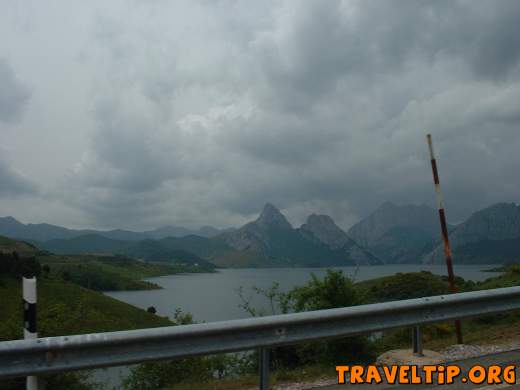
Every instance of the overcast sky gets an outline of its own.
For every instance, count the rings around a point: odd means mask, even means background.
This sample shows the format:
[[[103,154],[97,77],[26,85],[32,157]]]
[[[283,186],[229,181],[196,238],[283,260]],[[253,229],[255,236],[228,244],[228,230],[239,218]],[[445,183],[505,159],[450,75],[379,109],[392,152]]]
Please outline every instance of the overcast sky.
[[[427,131],[433,134],[449,221],[461,221],[473,211],[499,201],[518,202],[520,195],[520,1],[414,1],[233,1],[229,0],[145,1],[32,1],[4,0],[0,8],[0,215],[11,215],[24,222],[46,222],[74,227],[146,229],[171,223],[191,227],[209,224],[221,227],[238,225],[253,217],[267,200],[281,208],[295,225],[312,212],[329,214],[345,229],[387,200],[399,203],[423,203],[436,205],[425,137]]]

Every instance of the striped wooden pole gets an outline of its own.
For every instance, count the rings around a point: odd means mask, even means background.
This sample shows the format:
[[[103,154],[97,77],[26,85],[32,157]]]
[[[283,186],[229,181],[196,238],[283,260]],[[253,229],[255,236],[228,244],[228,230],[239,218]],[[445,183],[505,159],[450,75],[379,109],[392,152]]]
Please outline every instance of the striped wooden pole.
[[[36,277],[28,278],[23,277],[23,297],[24,319],[24,339],[33,339],[37,338],[36,309],[37,298],[36,285]],[[38,378],[35,376],[27,376],[26,389],[29,390],[38,390]]]
[[[427,138],[435,188],[437,199],[437,204],[440,221],[442,237],[443,241],[445,258],[447,267],[450,290],[453,293],[457,293],[458,290],[455,284],[453,267],[452,254],[449,240],[443,196],[441,190],[440,183],[433,146],[431,134],[427,134]],[[463,343],[462,333],[460,320],[455,321],[457,340],[459,344]]]

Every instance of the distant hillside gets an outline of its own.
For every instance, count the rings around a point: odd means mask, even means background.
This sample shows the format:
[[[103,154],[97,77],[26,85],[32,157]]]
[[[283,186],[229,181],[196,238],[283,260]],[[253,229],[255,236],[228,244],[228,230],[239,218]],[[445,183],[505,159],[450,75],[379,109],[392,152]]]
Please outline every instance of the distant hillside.
[[[45,249],[54,253],[66,254],[99,253],[106,253],[113,254],[122,253],[124,249],[133,244],[127,241],[111,239],[98,235],[92,234],[88,234],[67,239],[55,239],[42,242],[38,242],[34,241],[38,247]]]
[[[214,266],[192,254],[182,251],[173,251],[175,255],[173,261],[171,256],[154,262],[146,262],[119,255],[113,256],[106,253],[97,255],[80,254],[72,255],[54,254],[50,252],[40,250],[29,244],[0,236],[0,274],[19,277],[25,273],[69,281],[93,290],[104,291],[135,290],[152,289],[159,288],[159,286],[141,279],[157,276],[185,273],[211,272]],[[85,236],[98,241],[97,236]],[[102,242],[112,241],[102,237]],[[78,242],[77,238],[70,241]]]
[[[113,240],[102,236],[91,234],[81,236],[68,239],[58,239],[35,243],[40,248],[59,254],[107,254],[111,255],[118,254],[124,255],[149,261],[159,261],[182,264],[196,264],[213,269],[214,265],[198,256],[188,252],[180,248],[173,248],[166,245],[157,240],[148,239],[136,242],[131,241]]]
[[[224,240],[217,238],[210,238],[193,235],[189,235],[184,237],[170,237],[164,238],[158,241],[165,247],[174,250],[183,250],[194,254],[202,258],[212,261],[212,259],[218,258],[234,251]]]
[[[152,240],[150,239],[137,242],[123,249],[121,253],[125,254],[125,255],[150,261],[158,261],[172,263],[187,264],[203,266],[210,268],[214,268],[215,265],[202,258],[181,248],[173,248],[169,247],[162,242],[157,240]]]
[[[154,239],[162,239],[168,237],[183,237],[187,236],[192,235],[208,238],[214,237],[222,233],[234,230],[233,228],[225,229],[218,229],[214,227],[210,226],[204,226],[198,229],[190,229],[182,227],[174,226],[166,226],[159,228],[143,232],[147,236]]]
[[[450,241],[454,256],[454,260],[458,263],[501,263],[520,260],[520,207],[512,203],[498,203],[474,213],[464,222],[456,227],[450,234]],[[437,245],[434,249],[423,257],[423,263],[437,263],[442,262],[444,258],[442,245]]]
[[[55,238],[72,238],[76,233],[72,230],[58,226],[43,223],[41,224],[23,224],[12,217],[8,216],[9,217],[0,217],[0,235],[2,235],[10,238],[43,241]]]
[[[9,253],[16,252],[23,256],[32,256],[38,253],[40,251],[35,246],[29,243],[21,241],[10,239],[6,237],[0,236],[0,253]]]
[[[437,211],[425,205],[410,205],[398,206],[387,201],[367,217],[350,228],[348,234],[351,238],[387,263],[417,263],[425,253],[431,251],[440,238],[440,231],[438,215]]]
[[[175,226],[166,226],[151,230],[140,232],[118,229],[108,231],[89,229],[77,230],[44,223],[38,224],[24,224],[9,216],[7,217],[0,217],[0,234],[10,238],[41,241],[47,241],[57,239],[68,239],[86,235],[96,235],[115,240],[132,241],[138,241],[151,238],[154,239],[161,239],[167,237],[180,237],[188,235],[198,235],[204,237],[213,237],[221,233],[230,231],[230,229],[225,229],[221,230],[210,226],[204,226],[198,229],[191,229]]]

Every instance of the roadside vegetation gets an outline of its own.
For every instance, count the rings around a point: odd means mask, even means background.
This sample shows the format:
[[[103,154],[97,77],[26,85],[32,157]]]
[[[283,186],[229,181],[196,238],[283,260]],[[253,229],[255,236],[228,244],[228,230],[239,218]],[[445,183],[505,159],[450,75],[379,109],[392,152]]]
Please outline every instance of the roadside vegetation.
[[[195,322],[190,314],[177,311],[173,314],[173,320],[157,316],[106,296],[94,290],[140,288],[140,278],[185,271],[185,269],[170,265],[145,263],[127,258],[86,255],[62,256],[39,252],[32,255],[29,250],[24,258],[12,253],[0,253],[0,306],[3,310],[0,325],[0,341],[22,338],[22,329],[20,303],[21,290],[20,275],[39,275],[38,331],[40,336],[50,336],[189,324]],[[406,273],[355,283],[340,271],[329,270],[322,279],[313,275],[308,283],[283,292],[275,282],[270,289],[255,288],[253,292],[267,298],[267,307],[253,307],[242,290],[242,308],[253,316],[326,309],[443,294],[449,292],[447,278],[424,272]],[[184,359],[175,361],[143,364],[135,367],[123,383],[125,390],[184,389],[241,389],[256,386],[258,366],[256,352]],[[377,355],[389,349],[410,347],[410,329],[398,329],[382,333],[382,337],[358,336],[326,342],[313,342],[273,349],[271,359],[272,382],[277,383],[315,379],[325,376],[334,377],[334,365],[341,363],[366,363],[374,361]],[[515,331],[520,320],[518,312],[463,321],[465,342],[482,344],[520,337],[520,331]],[[460,291],[464,291],[520,285],[520,265],[509,265],[500,269],[504,274],[477,283],[457,278],[456,283]],[[455,342],[452,323],[440,323],[423,327],[423,341],[426,348],[439,349]],[[47,377],[51,388],[94,390],[96,385],[90,384],[85,373],[67,373]],[[23,389],[23,381],[2,382],[2,389]]]
[[[271,288],[266,290],[255,288],[254,292],[267,298],[268,304],[265,308],[251,307],[250,300],[246,299],[244,291],[239,292],[243,299],[242,307],[253,316],[320,309],[415,298],[434,295],[445,294],[449,292],[447,277],[435,275],[429,272],[399,273],[395,275],[354,283],[340,271],[330,271],[321,279],[313,276],[307,284],[286,292],[280,291],[279,285],[275,283]],[[272,384],[315,380],[327,377],[332,379],[335,375],[335,364],[372,363],[376,356],[390,349],[411,348],[411,328],[402,328],[385,332],[379,337],[351,337],[330,342],[310,343],[294,346],[278,348],[272,351],[271,380]],[[470,344],[492,344],[520,338],[520,313],[515,312],[507,314],[488,316],[463,321],[464,342]],[[164,388],[177,390],[192,389],[197,390],[254,388],[258,383],[256,354],[249,355],[249,371],[243,370],[244,374],[237,377],[230,375],[218,381],[214,379],[198,381],[183,380],[170,382],[171,386]],[[455,280],[460,292],[520,285],[520,265],[509,265],[500,269],[503,274],[480,282],[466,281],[460,277]],[[422,327],[424,348],[438,350],[456,343],[453,322],[434,324]]]

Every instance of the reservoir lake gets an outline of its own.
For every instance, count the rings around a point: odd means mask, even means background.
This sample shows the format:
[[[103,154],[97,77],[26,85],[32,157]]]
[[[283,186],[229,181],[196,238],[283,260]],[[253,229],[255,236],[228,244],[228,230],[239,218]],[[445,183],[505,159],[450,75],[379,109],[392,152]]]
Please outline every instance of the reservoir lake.
[[[252,307],[265,309],[265,314],[272,314],[267,299],[255,294],[252,288],[269,289],[275,281],[280,284],[280,291],[286,291],[296,286],[302,285],[309,281],[312,273],[319,277],[325,275],[327,268],[269,268],[265,269],[222,269],[214,273],[180,274],[145,279],[161,286],[160,290],[105,292],[109,296],[144,309],[154,305],[158,315],[172,317],[176,309],[191,313],[197,322],[209,322],[251,317],[240,306],[242,300],[237,291],[242,288],[244,297],[251,300]],[[424,270],[440,275],[447,275],[446,265],[393,264],[393,265],[351,267],[331,268],[341,270],[356,281],[361,281],[395,274],[399,272],[414,272]],[[497,266],[495,265],[458,265],[454,270],[456,275],[468,280],[481,281],[499,274],[483,271]]]

